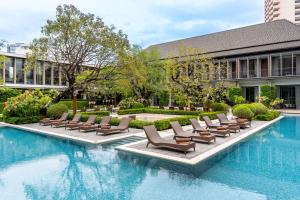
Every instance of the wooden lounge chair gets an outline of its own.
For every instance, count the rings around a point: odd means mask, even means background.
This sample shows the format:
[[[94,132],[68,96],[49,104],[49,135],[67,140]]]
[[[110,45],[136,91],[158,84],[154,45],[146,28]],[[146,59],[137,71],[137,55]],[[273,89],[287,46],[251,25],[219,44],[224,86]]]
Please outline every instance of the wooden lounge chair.
[[[91,115],[86,122],[80,122],[74,123],[76,122],[72,123],[66,124],[66,128],[69,128],[71,130],[79,129],[81,126],[86,125],[93,124],[91,125],[95,124],[96,120],[96,115]]]
[[[228,126],[224,126],[217,124],[213,124],[209,117],[207,116],[203,116],[203,120],[204,120],[208,129],[217,136],[226,137],[227,135],[230,136],[230,129],[229,131]]]
[[[107,135],[112,134],[119,133],[123,132],[127,130],[129,133],[129,122],[132,120],[130,119],[131,118],[125,117],[121,119],[120,124],[116,127],[104,127],[106,128],[101,127],[96,129],[96,135],[98,135],[98,133],[103,133],[100,135]]]
[[[232,120],[228,120],[228,119],[224,113],[220,113],[222,114],[217,114],[217,117],[221,125],[224,125],[228,126],[229,130],[236,133],[236,132],[240,132],[240,127],[237,122],[238,121]]]
[[[51,128],[53,126],[57,128],[62,126],[66,126],[66,124],[74,124],[80,122],[80,118],[81,116],[80,114],[76,114],[73,118],[72,120],[66,120],[62,121],[54,122],[51,124]]]
[[[192,124],[194,134],[196,132],[200,133],[198,132],[207,132],[207,128],[206,130],[203,126],[201,126],[197,119],[190,119],[191,124]]]
[[[157,131],[157,130],[154,125],[149,125],[151,126],[145,126],[144,129],[146,135],[148,140],[148,142],[146,146],[148,149],[149,144],[151,144],[156,147],[172,149],[184,152],[186,156],[186,154],[189,150],[190,149],[194,149],[195,152],[195,144],[194,142],[190,142],[183,144],[176,144],[178,143],[174,140],[170,139],[163,139],[159,134]]]
[[[86,132],[95,131],[98,126],[99,125],[94,124],[96,123],[96,120],[97,116],[95,115],[90,115],[88,119],[85,123],[83,123],[80,125],[79,125],[78,129],[79,127],[79,132],[82,131],[82,132]]]
[[[54,119],[54,120],[49,118],[45,118],[40,121],[39,124],[45,126],[51,125],[53,123],[57,122],[66,121],[68,117],[68,113],[63,113],[61,117],[58,119]]]
[[[170,123],[173,130],[175,134],[174,138],[189,138],[192,140],[190,141],[199,142],[204,142],[209,144],[215,142],[216,142],[216,137],[208,131],[200,133],[198,135],[184,131],[181,126],[177,121],[175,121]]]

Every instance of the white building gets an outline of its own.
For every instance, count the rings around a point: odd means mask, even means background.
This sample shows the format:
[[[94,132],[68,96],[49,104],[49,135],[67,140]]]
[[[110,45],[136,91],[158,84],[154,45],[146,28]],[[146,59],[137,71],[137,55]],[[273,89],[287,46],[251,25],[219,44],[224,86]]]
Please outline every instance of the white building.
[[[265,21],[268,22],[283,19],[285,19],[297,24],[300,24],[300,0],[265,0]]]
[[[30,52],[29,47],[29,45],[24,43],[17,43],[13,44],[8,44],[7,47],[7,53],[16,54],[22,55],[26,55],[26,53]]]

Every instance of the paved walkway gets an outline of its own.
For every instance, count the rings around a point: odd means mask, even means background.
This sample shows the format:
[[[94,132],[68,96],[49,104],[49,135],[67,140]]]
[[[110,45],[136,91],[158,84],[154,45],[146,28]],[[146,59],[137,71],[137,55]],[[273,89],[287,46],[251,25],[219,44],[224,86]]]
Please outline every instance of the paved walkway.
[[[32,124],[20,125],[16,127],[42,134],[51,136],[70,140],[74,141],[79,142],[94,144],[98,144],[105,143],[121,139],[132,136],[140,136],[142,131],[143,130],[137,129],[132,129],[130,128],[128,133],[127,131],[122,133],[114,134],[104,136],[100,135],[96,135],[95,131],[89,132],[80,132],[77,130],[67,130],[66,131],[64,127],[58,128],[53,128],[50,126],[40,126],[39,124],[35,123],[36,124]]]
[[[300,114],[300,109],[278,109],[276,110],[284,114]]]
[[[174,115],[158,114],[142,113],[143,114],[139,114],[125,115],[118,115],[118,118],[126,117],[130,116],[135,115],[137,120],[148,121],[153,121],[151,122],[158,120],[173,118],[178,117],[182,117],[179,115]]]

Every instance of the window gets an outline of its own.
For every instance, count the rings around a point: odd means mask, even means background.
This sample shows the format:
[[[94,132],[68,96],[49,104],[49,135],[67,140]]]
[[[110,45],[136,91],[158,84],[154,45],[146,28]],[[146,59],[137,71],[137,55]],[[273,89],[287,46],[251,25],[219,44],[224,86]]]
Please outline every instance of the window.
[[[230,78],[232,79],[236,79],[237,77],[237,65],[236,61],[229,61],[230,74]]]
[[[221,61],[220,66],[220,78],[223,80],[228,78],[228,74],[227,69],[228,69],[228,65],[227,61]]]
[[[53,84],[55,85],[59,85],[59,66],[56,64],[54,64],[53,67]]]
[[[16,61],[16,83],[19,84],[24,84],[24,60],[22,59],[17,58]]]
[[[257,77],[257,59],[249,59],[249,77]]]
[[[280,56],[272,56],[272,76],[280,76],[281,74],[281,68],[280,70],[281,66],[281,62],[280,64],[281,61]]]
[[[269,75],[269,69],[268,69],[269,67],[268,58],[260,58],[259,60],[260,70],[261,68],[260,72],[261,72],[260,76],[263,77],[268,77]]]
[[[7,60],[5,66],[5,82],[8,83],[14,83],[14,58],[7,58]]]
[[[300,75],[300,54],[294,54],[294,75]]]
[[[66,74],[65,70],[67,66],[61,65],[61,84],[63,85],[67,85]]]
[[[26,73],[26,83],[29,84],[34,84],[34,69],[29,69],[31,70],[27,70]]]
[[[41,85],[43,85],[43,63],[40,61],[37,62],[36,73],[36,84]]]
[[[51,64],[47,62],[45,64],[45,84],[47,85],[51,85]]]
[[[292,66],[293,65],[292,60],[292,55],[286,55],[282,56],[282,75],[285,76],[293,75],[293,71]]]
[[[240,60],[240,78],[248,78],[247,71],[247,60]]]

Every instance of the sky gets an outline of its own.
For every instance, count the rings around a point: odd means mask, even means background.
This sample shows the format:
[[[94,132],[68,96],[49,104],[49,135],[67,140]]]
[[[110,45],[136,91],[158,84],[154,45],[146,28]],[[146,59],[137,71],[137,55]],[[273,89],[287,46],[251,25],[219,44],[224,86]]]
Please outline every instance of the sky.
[[[74,4],[80,11],[92,13],[101,18],[108,25],[112,24],[127,34],[131,43],[145,47],[150,45],[216,32],[263,22],[264,7],[264,0],[0,0],[0,39],[3,39],[10,43],[21,42],[29,43],[33,39],[40,36],[41,27],[45,24],[47,19],[55,19],[56,7],[60,4]]]

